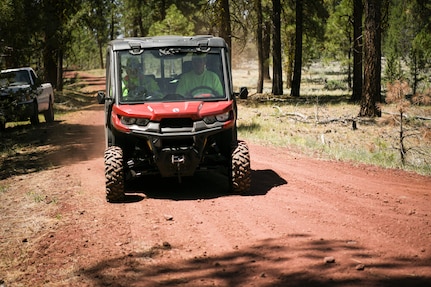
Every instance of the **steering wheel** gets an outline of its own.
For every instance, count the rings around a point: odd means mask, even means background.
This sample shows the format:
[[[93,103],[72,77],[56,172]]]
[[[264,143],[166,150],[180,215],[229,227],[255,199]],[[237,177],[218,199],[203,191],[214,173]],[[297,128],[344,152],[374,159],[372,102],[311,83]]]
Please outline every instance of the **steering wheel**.
[[[145,98],[145,100],[157,100],[164,99],[165,95],[162,92],[158,91],[154,91],[146,93]]]
[[[141,86],[138,86],[131,89],[130,90],[128,94],[128,98],[129,97],[135,100],[142,99],[144,99],[146,96],[147,92],[146,88],[145,88]]]
[[[189,95],[193,98],[200,98],[213,97],[217,97],[218,95],[217,91],[214,91],[216,90],[212,88],[207,86],[197,86],[189,91],[188,94]],[[208,93],[201,93],[203,92],[195,93],[195,92],[199,90],[206,90],[210,92]]]

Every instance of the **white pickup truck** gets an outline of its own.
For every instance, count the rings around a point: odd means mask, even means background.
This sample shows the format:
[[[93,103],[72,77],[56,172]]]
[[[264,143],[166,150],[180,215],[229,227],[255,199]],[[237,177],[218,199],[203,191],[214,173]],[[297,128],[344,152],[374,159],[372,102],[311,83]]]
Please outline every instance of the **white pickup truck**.
[[[4,70],[1,70],[0,79],[0,130],[4,130],[7,122],[30,119],[31,124],[35,125],[39,124],[39,113],[43,113],[46,122],[54,122],[54,116],[53,106],[54,100],[54,93],[51,83],[41,83],[33,69],[29,67],[24,67]]]

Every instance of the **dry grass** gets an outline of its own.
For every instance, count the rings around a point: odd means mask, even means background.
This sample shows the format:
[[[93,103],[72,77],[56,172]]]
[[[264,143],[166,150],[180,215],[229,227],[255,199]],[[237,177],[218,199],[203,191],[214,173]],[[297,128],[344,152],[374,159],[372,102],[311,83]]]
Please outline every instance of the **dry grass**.
[[[426,104],[412,104],[404,114],[404,123],[405,133],[409,135],[404,140],[404,144],[408,149],[405,164],[401,162],[399,142],[399,107],[396,103],[382,105],[383,116],[379,118],[357,118],[360,106],[349,102],[350,91],[342,88],[328,90],[327,83],[332,82],[342,83],[342,76],[336,73],[337,67],[333,65],[326,69],[326,73],[322,72],[323,67],[319,65],[314,66],[304,73],[300,98],[292,98],[287,95],[275,97],[270,94],[271,83],[265,83],[264,94],[257,94],[255,89],[257,76],[257,72],[250,63],[233,71],[234,85],[237,89],[241,86],[248,86],[250,93],[249,100],[239,100],[239,134],[242,139],[261,144],[267,144],[288,147],[319,158],[356,162],[415,171],[421,174],[431,175],[431,120],[418,118],[431,118],[431,106]],[[285,94],[289,94],[290,90],[285,90]]]
[[[253,142],[294,148],[315,157],[372,164],[392,168],[403,168],[409,170],[414,170],[422,174],[431,175],[431,142],[430,138],[431,128],[429,123],[415,120],[410,121],[409,126],[410,132],[416,134],[407,140],[406,145],[412,148],[408,155],[408,164],[402,166],[399,156],[398,147],[399,129],[396,116],[392,114],[396,107],[386,106],[382,118],[374,119],[365,119],[357,118],[358,106],[346,103],[330,104],[295,103],[267,101],[263,102],[254,99],[240,102],[239,107],[239,127],[240,137]],[[423,114],[431,115],[430,107],[417,109]],[[353,129],[353,122],[356,122],[356,129]]]

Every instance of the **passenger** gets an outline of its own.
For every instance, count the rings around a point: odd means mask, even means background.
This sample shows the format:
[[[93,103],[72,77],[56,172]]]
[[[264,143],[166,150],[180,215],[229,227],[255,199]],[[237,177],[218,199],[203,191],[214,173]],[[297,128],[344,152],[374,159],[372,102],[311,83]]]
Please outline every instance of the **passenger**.
[[[206,59],[205,55],[193,55],[192,60],[192,70],[182,75],[177,86],[176,93],[186,97],[191,97],[203,94],[211,94],[216,93],[215,97],[224,95],[223,91],[223,87],[220,79],[217,74],[213,72],[206,69]]]
[[[137,59],[132,57],[127,60],[127,64],[125,68],[126,72],[126,76],[123,78],[122,87],[122,91],[123,99],[127,99],[129,97],[144,99],[148,99],[152,97],[160,96],[161,95],[159,86],[158,85],[154,78],[148,75],[144,75],[142,72],[142,67]]]

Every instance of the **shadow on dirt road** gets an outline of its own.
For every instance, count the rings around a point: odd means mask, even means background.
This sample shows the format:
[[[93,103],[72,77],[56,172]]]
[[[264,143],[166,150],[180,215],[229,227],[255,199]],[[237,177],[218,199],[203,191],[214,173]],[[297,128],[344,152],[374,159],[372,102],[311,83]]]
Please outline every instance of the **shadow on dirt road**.
[[[67,123],[60,121],[56,121],[52,123],[42,123],[35,127],[28,125],[23,125],[10,128],[1,135],[0,152],[1,153],[0,162],[2,167],[0,171],[0,180],[6,179],[13,176],[37,172],[43,170],[57,168],[62,166],[103,156],[103,151],[104,147],[103,140],[104,136],[102,127],[94,125],[76,124]]]
[[[205,255],[173,262],[167,259],[170,253],[175,253],[176,246],[164,245],[155,245],[144,251],[131,253],[121,257],[104,260],[89,268],[81,270],[81,274],[94,282],[94,286],[259,286],[263,287],[282,286],[306,286],[310,287],[343,286],[428,286],[431,279],[429,276],[420,278],[400,276],[387,277],[373,276],[366,278],[362,277],[376,268],[389,272],[393,269],[406,268],[411,265],[400,258],[391,258],[389,262],[380,265],[359,267],[358,262],[343,262],[325,263],[322,259],[329,252],[342,251],[352,257],[375,256],[372,250],[367,250],[361,246],[353,245],[349,241],[331,240],[310,240],[310,235],[295,235],[283,237],[285,238],[266,239],[236,251],[217,254],[212,256]],[[333,274],[340,270],[351,270],[347,276],[333,277]],[[418,259],[417,266],[427,266],[427,261]]]
[[[185,177],[181,179],[181,183],[177,178],[162,178],[158,176],[148,176],[135,179],[129,182],[127,190],[126,202],[131,203],[139,201],[147,197],[152,198],[178,200],[185,200],[208,199],[234,195],[229,193],[229,180],[227,176],[217,171],[210,171],[207,173],[198,173],[192,177]],[[274,187],[287,184],[287,181],[280,177],[275,171],[269,170],[252,170],[252,177],[251,192],[242,196],[261,196],[266,194]]]

